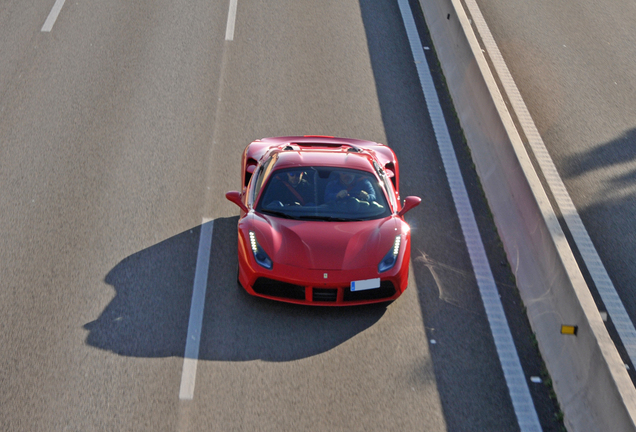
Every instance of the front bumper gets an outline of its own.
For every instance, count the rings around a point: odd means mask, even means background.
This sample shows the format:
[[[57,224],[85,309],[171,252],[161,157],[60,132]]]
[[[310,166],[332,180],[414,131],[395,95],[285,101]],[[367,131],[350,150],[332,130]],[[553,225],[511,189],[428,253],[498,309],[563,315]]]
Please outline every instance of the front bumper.
[[[256,263],[250,251],[243,249],[243,253],[239,253],[239,282],[249,294],[256,296],[289,303],[310,305],[329,306],[348,306],[368,304],[392,301],[398,298],[406,288],[408,284],[408,267],[410,259],[409,253],[405,253],[392,269],[379,275],[376,267],[372,267],[352,270],[315,270],[279,264],[274,264],[273,270],[267,270]],[[369,279],[380,277],[380,288],[352,292],[350,288],[350,282]]]

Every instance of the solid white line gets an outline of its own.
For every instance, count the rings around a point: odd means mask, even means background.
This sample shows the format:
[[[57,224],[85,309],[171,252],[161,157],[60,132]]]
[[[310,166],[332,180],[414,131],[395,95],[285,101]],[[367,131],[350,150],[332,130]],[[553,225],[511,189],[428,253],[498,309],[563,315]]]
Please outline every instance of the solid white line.
[[[228,41],[232,41],[234,37],[234,33],[236,17],[237,7],[237,0],[230,0],[228,17],[227,22],[225,40]]]
[[[45,22],[42,28],[41,27],[41,32],[50,32],[52,29],[65,2],[65,0],[56,0],[56,1]]]
[[[469,254],[498,354],[513,406],[521,431],[538,431],[542,430],[517,353],[485,251],[459,167],[438,97],[412,14],[408,0],[398,0],[399,5],[427,106],[438,144],[449,184]]]
[[[529,144],[562,215],[585,264],[632,363],[636,365],[636,329],[625,308],[599,256],[566,188],[526,106],[479,8],[475,0],[466,0],[467,7],[491,59],[514,111],[527,138]]]
[[[209,263],[213,229],[213,220],[208,222],[204,220],[201,227],[192,297],[189,321],[180,389],[179,399],[184,400],[193,400],[196,377],[196,372],[199,352],[205,297],[208,277]]]

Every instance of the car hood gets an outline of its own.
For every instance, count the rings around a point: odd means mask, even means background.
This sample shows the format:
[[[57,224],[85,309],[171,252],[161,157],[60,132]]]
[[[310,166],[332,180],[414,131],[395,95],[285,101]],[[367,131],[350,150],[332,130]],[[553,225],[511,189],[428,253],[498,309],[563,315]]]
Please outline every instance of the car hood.
[[[313,221],[301,221],[263,216],[254,218],[252,225],[258,241],[275,263],[310,269],[331,270],[346,270],[374,266],[378,264],[392,246],[396,235],[401,233],[399,220],[393,216],[382,219],[367,221],[335,222]]]

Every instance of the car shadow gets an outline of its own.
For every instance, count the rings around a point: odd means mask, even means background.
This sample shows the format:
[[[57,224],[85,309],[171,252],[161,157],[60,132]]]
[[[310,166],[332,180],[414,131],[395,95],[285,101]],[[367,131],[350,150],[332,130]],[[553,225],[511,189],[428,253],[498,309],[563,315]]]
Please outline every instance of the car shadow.
[[[237,217],[217,219],[213,221],[212,246],[207,284],[199,359],[221,361],[245,361],[257,359],[276,362],[296,360],[325,352],[343,343],[376,323],[386,311],[385,304],[351,308],[322,308],[291,305],[249,296],[237,283]],[[141,357],[184,357],[201,225],[125,258],[106,275],[105,282],[115,289],[116,295],[96,320],[86,324],[84,328],[89,332],[86,339],[88,345],[124,356]]]

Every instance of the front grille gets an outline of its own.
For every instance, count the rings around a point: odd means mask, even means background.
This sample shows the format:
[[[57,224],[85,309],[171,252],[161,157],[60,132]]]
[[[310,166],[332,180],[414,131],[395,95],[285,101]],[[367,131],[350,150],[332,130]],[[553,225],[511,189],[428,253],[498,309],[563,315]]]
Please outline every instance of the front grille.
[[[305,300],[305,287],[262,277],[257,279],[252,288],[256,293],[269,296],[299,300]]]
[[[344,290],[344,301],[353,301],[376,300],[384,298],[389,298],[395,295],[396,291],[392,282],[390,281],[382,281],[380,287],[378,288],[360,291],[356,291],[352,292],[349,286]]]
[[[336,289],[329,289],[313,288],[313,295],[312,300],[315,301],[330,302],[334,302],[337,300],[337,296],[338,290]]]

